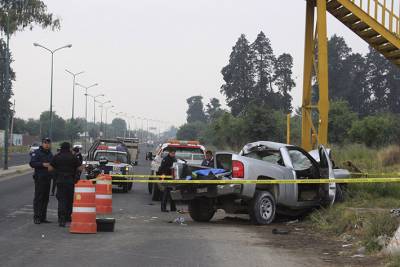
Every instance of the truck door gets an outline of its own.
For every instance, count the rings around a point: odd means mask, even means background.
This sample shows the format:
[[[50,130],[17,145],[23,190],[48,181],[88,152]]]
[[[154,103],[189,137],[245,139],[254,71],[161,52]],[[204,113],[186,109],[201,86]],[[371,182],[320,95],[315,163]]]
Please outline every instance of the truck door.
[[[328,178],[331,180],[335,180],[334,175],[332,163],[331,161],[328,153],[324,146],[320,145],[318,151],[319,151],[320,163],[320,173],[322,178]],[[326,197],[325,198],[325,203],[328,204],[332,205],[334,203],[336,194],[336,183],[331,183],[327,184],[324,184],[324,188],[327,193]]]

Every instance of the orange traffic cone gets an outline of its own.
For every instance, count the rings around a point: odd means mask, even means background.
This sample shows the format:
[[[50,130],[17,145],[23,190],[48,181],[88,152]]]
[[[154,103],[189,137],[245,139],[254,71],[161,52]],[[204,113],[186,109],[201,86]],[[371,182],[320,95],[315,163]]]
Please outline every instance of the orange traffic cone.
[[[74,200],[73,205],[72,222],[70,228],[71,233],[97,233],[96,216],[95,188],[95,187],[91,181],[87,180],[81,180],[75,185]]]
[[[106,174],[102,174],[97,177],[96,186],[96,210],[98,214],[111,214],[112,212],[112,178],[110,175]]]

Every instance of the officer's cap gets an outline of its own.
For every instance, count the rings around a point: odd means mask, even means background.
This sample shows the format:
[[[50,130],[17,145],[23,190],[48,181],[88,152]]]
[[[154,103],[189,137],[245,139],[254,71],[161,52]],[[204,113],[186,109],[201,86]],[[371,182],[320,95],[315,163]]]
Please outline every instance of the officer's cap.
[[[46,137],[42,139],[42,143],[51,143],[51,139],[48,137]]]
[[[61,150],[70,150],[71,148],[71,147],[70,143],[66,142],[63,142],[60,146]]]

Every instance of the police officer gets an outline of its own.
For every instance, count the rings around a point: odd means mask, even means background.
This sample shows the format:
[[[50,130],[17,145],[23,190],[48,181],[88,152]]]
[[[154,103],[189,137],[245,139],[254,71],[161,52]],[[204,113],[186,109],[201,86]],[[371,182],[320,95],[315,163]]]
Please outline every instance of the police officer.
[[[177,161],[175,155],[176,157],[176,151],[174,148],[170,148],[169,151],[168,155],[164,157],[159,168],[158,173],[160,175],[172,175],[172,169],[173,163]],[[161,206],[161,211],[164,212],[168,212],[167,208],[166,208],[168,200],[170,201],[170,205],[171,211],[176,211],[176,207],[175,202],[171,197],[170,190],[171,192],[171,188],[167,186],[165,186],[162,197]]]
[[[49,165],[52,160],[53,156],[51,150],[51,140],[48,138],[44,138],[40,147],[32,153],[30,162],[30,166],[34,169],[34,173],[33,177],[35,185],[35,190],[33,203],[34,215],[34,224],[46,223],[50,223],[47,219],[47,207],[49,200],[50,186],[52,175],[49,170]]]
[[[73,153],[77,159],[81,162],[82,165],[83,162],[83,157],[80,151],[80,148],[78,146],[74,146],[73,151]]]
[[[202,163],[201,166],[206,167],[214,167],[214,160],[212,151],[208,150],[207,152],[206,150],[206,154],[205,158]]]
[[[81,164],[83,163],[83,157],[81,153],[80,148],[79,146],[74,146],[72,150],[73,155],[78,159]],[[81,172],[79,170],[76,175],[77,179],[78,180],[79,180],[81,176]]]
[[[71,149],[70,143],[65,142],[61,144],[60,151],[57,155],[55,155],[50,164],[49,170],[55,171],[56,180],[57,186],[57,192],[56,196],[58,201],[58,221],[60,227],[65,227],[66,223],[71,221],[72,207],[73,203],[74,185],[77,180],[76,174],[78,171],[82,171],[82,165],[80,161],[72,154]]]

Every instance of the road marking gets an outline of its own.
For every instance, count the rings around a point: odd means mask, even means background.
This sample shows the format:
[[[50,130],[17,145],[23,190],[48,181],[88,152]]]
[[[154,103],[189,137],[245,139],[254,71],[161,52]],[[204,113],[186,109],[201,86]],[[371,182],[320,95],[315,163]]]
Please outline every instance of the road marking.
[[[6,181],[19,177],[32,173],[33,173],[33,170],[29,170],[27,171],[23,171],[19,173],[10,174],[12,175],[8,176],[9,175],[0,176],[0,183]]]

